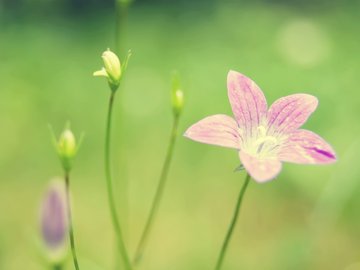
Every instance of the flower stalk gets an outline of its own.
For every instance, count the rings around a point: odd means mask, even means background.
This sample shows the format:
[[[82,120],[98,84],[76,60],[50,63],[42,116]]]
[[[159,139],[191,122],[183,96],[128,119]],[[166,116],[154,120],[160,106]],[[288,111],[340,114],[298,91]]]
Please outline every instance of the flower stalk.
[[[124,51],[124,45],[126,46],[127,25],[128,17],[128,10],[130,5],[132,4],[133,0],[115,0],[115,50],[116,52],[120,52]]]
[[[176,74],[174,74],[173,79],[173,83],[171,97],[171,101],[173,112],[173,124],[166,156],[162,169],[159,180],[157,188],[151,207],[150,212],[148,217],[140,239],[139,243],[138,243],[133,261],[133,265],[136,266],[140,262],[144,252],[151,230],[153,226],[154,220],[158,211],[159,207],[163,194],[167,180],[169,170],[173,155],[176,139],[178,135],[178,130],[179,120],[183,109],[184,103],[184,95],[179,83],[179,80]]]
[[[93,76],[103,76],[107,78],[110,90],[110,94],[105,133],[105,148],[104,155],[105,174],[108,197],[108,201],[111,218],[116,236],[117,245],[126,270],[130,270],[132,269],[130,261],[124,241],[123,233],[119,217],[117,212],[112,183],[111,166],[111,135],[112,119],[115,95],[120,85],[125,72],[127,68],[128,61],[132,53],[129,51],[123,65],[120,64],[120,61],[117,55],[108,49],[102,55],[104,66],[101,70],[94,72]]]
[[[70,243],[73,260],[74,266],[76,270],[78,270],[80,269],[77,257],[76,249],[75,245],[74,232],[73,226],[71,209],[70,202],[70,175],[69,171],[66,171],[65,174],[65,183],[66,191],[67,211],[68,215],[69,231],[68,229],[69,235]]]
[[[228,247],[235,227],[238,219],[242,202],[244,195],[251,178],[249,174],[246,175],[245,181],[240,191],[237,201],[235,209],[232,220],[229,227],[225,238],[216,264],[215,270],[220,270],[222,266]]]
[[[136,266],[140,262],[144,252],[154,221],[155,217],[157,213],[164,190],[168,174],[168,173],[172,158],[175,144],[178,133],[178,129],[179,117],[175,117],[174,120],[168,148],[165,160],[162,169],[157,188],[151,207],[151,209],[144,228],[134,256],[133,265]]]
[[[108,197],[108,202],[109,204],[111,217],[117,239],[117,244],[126,270],[130,270],[132,269],[130,261],[125,245],[121,226],[117,212],[115,200],[113,192],[112,184],[111,169],[110,160],[111,138],[111,129],[112,119],[113,105],[116,91],[112,91],[110,96],[108,110],[106,129],[105,146],[105,172],[107,185]]]

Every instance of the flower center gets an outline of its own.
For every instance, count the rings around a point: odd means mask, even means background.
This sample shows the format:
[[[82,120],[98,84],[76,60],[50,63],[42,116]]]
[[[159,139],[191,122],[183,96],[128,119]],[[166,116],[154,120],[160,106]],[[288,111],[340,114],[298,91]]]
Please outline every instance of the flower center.
[[[264,151],[269,150],[277,146],[277,140],[275,137],[271,136],[264,136],[266,137],[262,137],[255,141],[255,147],[257,147],[257,149],[256,153],[259,154]]]
[[[243,144],[243,150],[248,153],[254,156],[261,158],[275,156],[280,145],[281,140],[282,139],[277,137],[268,135],[267,130],[265,126],[261,125],[253,132],[252,136],[247,136],[244,143]]]

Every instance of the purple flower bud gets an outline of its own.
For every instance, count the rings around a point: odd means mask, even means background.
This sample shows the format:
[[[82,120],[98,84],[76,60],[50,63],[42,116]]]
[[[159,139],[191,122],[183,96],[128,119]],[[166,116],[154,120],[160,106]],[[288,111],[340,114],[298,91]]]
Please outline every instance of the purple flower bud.
[[[47,248],[53,251],[64,248],[65,241],[66,243],[68,226],[67,221],[66,209],[65,190],[64,183],[59,181],[55,181],[50,184],[43,201],[41,212],[41,232],[44,243]]]

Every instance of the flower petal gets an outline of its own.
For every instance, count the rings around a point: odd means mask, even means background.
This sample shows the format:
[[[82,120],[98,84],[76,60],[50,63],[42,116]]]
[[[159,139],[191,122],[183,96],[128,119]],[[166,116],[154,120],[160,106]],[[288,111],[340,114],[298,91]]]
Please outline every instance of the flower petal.
[[[279,159],[282,161],[290,162],[300,164],[327,164],[332,163],[336,161],[336,156],[335,152],[332,148],[326,141],[316,134],[310,131],[306,130],[295,130],[290,136],[285,144],[280,151],[278,155]]]
[[[94,76],[101,76],[108,77],[108,73],[106,72],[105,68],[101,68],[103,69],[94,72],[93,75]]]
[[[238,127],[236,121],[232,118],[226,115],[219,115],[221,114],[207,117],[201,120],[193,125],[185,132],[184,136],[196,141],[208,144],[211,144],[226,147],[238,149],[240,137],[238,133]]]
[[[260,183],[265,182],[271,180],[277,176],[281,170],[282,166],[281,162],[277,159],[273,158],[266,158],[260,159],[255,157],[248,154],[243,151],[239,151],[239,156],[242,163],[247,171],[254,180]]]
[[[254,131],[261,123],[263,118],[266,117],[267,107],[267,103],[263,93],[259,87],[249,78],[239,73],[231,70],[228,74],[227,80],[228,94],[233,113],[238,124],[241,129],[243,129],[246,134],[251,136]]]
[[[311,114],[316,108],[318,104],[317,98],[311,95],[305,94],[296,94],[283,97],[274,102],[271,106],[268,113],[269,132],[284,133],[290,132],[302,126],[306,121]]]

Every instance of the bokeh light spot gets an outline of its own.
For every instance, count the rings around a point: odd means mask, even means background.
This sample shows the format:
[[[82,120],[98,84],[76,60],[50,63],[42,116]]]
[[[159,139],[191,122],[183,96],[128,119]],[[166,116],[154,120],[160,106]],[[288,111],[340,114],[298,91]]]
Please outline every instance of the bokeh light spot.
[[[330,52],[330,41],[325,31],[313,21],[306,19],[297,19],[288,23],[281,28],[278,37],[278,48],[280,52],[289,62],[304,67],[312,67],[319,64],[329,56]]]

